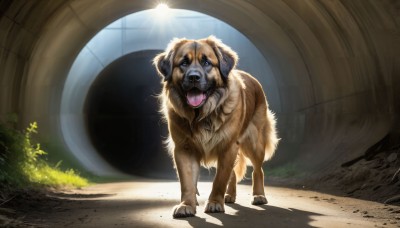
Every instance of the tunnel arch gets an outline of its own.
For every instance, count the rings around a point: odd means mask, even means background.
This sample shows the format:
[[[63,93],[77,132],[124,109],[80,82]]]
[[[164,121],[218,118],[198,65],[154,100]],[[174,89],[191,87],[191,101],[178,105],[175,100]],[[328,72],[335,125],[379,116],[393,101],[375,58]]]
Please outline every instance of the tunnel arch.
[[[280,135],[283,139],[277,154],[296,154],[282,159],[282,161],[297,160],[310,170],[325,167],[330,163],[343,161],[361,153],[397,126],[399,109],[395,101],[398,97],[398,47],[394,41],[399,37],[392,33],[398,30],[398,22],[388,2],[370,1],[308,1],[304,3],[288,1],[256,1],[252,2],[234,1],[176,1],[171,3],[171,8],[181,8],[202,12],[225,21],[247,36],[256,46],[267,60],[275,76],[282,109],[278,114]],[[90,38],[105,25],[124,15],[150,8],[149,1],[122,2],[118,4],[110,0],[99,3],[92,1],[69,1],[54,7],[44,7],[53,13],[49,20],[43,24],[31,50],[25,50],[29,59],[22,72],[23,77],[19,79],[6,78],[5,81],[17,81],[16,89],[7,87],[3,92],[17,100],[17,108],[8,102],[3,104],[4,110],[21,110],[23,124],[37,119],[42,127],[42,136],[49,141],[57,141],[63,146],[58,115],[60,106],[59,102],[66,75],[75,57]],[[17,47],[20,41],[16,40],[11,49]]]

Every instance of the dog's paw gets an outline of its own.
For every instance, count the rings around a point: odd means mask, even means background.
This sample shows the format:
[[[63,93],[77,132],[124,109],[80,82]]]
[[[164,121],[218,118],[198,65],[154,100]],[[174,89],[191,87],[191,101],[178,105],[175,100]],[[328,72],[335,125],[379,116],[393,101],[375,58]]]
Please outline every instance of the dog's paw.
[[[229,194],[225,194],[224,199],[225,199],[225,203],[235,203],[236,197]]]
[[[174,206],[173,211],[173,218],[178,218],[191,217],[195,215],[196,214],[196,210],[192,206],[183,204],[181,202],[181,204]]]
[[[263,195],[253,195],[253,199],[251,203],[254,205],[260,205],[267,204],[268,202],[265,196]]]
[[[220,203],[213,201],[207,201],[207,203],[204,210],[205,213],[216,213],[225,212],[224,207],[224,205]]]

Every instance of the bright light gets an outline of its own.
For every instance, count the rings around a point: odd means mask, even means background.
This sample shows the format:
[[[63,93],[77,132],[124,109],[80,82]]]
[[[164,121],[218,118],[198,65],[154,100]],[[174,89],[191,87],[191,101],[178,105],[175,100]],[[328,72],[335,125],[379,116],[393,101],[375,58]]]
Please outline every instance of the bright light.
[[[161,12],[166,11],[168,11],[169,8],[167,4],[163,3],[161,3],[156,6],[156,10]]]
[[[155,11],[156,17],[160,18],[158,19],[163,19],[167,17],[169,15],[170,9],[167,4],[163,3],[161,3],[156,6]]]

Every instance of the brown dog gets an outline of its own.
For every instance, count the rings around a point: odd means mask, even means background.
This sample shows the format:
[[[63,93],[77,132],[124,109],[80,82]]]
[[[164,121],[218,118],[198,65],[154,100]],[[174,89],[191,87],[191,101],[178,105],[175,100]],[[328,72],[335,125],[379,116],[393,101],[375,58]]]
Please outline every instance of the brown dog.
[[[163,113],[168,123],[169,133],[169,148],[175,164],[181,185],[181,204],[174,206],[173,217],[183,217],[194,216],[198,204],[196,197],[200,165],[209,166],[218,166],[211,193],[205,207],[205,213],[224,212],[224,203],[234,203],[236,196],[236,183],[242,179],[246,170],[246,159],[250,160],[253,166],[253,204],[267,204],[264,189],[264,176],[262,168],[263,162],[274,154],[278,139],[276,135],[274,115],[269,111],[264,92],[258,81],[249,74],[235,69],[238,59],[237,54],[219,40],[212,36],[205,39],[198,40],[174,39],[164,52],[155,57],[154,62],[158,72],[163,78],[163,90],[161,96]]]

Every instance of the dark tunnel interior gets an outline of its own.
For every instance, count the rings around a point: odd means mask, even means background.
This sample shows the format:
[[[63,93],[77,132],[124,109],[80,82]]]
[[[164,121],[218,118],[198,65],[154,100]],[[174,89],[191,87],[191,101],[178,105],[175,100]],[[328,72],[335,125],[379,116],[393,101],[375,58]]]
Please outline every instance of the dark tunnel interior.
[[[161,90],[160,79],[151,63],[152,58],[162,51],[154,50],[147,50],[128,54],[114,61],[101,72],[90,88],[85,105],[87,129],[90,138],[94,146],[102,157],[114,167],[124,173],[149,177],[164,174],[173,174],[172,164],[165,164],[170,160],[164,149],[163,142],[167,135],[167,128],[161,117],[157,95]]]

